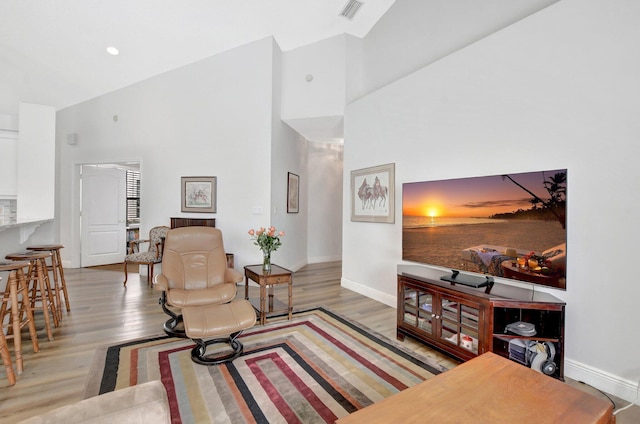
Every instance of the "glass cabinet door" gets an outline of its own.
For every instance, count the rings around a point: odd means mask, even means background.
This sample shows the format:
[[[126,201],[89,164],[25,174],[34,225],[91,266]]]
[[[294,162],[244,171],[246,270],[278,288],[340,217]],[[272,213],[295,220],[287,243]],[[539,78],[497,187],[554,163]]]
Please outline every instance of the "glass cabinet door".
[[[419,292],[419,296],[418,323],[418,327],[422,330],[430,334],[433,334],[433,322],[435,315],[433,309],[434,309],[433,300],[433,296],[430,292],[426,291],[421,291]]]
[[[404,311],[403,322],[409,325],[413,326],[417,326],[417,312],[418,290],[411,287],[403,286],[404,307]]]
[[[441,325],[440,338],[446,341],[476,354],[478,354],[479,320],[480,312],[479,305],[453,298],[449,298],[443,296],[440,303],[441,309]]]
[[[433,310],[433,295],[428,291],[409,286],[404,286],[404,315],[403,319],[406,324],[413,326],[427,333],[432,334],[433,330],[432,322],[435,316]]]

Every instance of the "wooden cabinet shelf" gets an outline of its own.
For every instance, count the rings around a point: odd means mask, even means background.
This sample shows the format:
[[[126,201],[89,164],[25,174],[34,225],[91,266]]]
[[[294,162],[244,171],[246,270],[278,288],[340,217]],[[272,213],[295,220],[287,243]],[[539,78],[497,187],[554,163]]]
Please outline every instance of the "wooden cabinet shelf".
[[[541,360],[551,361],[552,366],[545,369],[549,375],[563,380],[565,302],[547,293],[496,283],[489,290],[448,283],[439,279],[445,272],[418,266],[398,265],[398,281],[397,338],[402,341],[406,335],[417,339],[457,358],[465,361],[489,351],[514,360],[542,372]],[[532,336],[523,336],[506,332],[506,326],[519,321],[533,324],[537,332]],[[545,348],[545,354],[541,353],[541,346]],[[539,352],[542,356],[534,361]]]

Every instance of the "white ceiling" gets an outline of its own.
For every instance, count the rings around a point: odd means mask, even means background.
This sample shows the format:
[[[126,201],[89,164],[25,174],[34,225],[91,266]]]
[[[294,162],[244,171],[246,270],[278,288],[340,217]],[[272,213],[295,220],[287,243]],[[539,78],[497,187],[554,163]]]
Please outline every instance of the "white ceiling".
[[[0,114],[16,115],[19,101],[50,105],[60,109],[92,98],[167,71],[268,36],[274,36],[282,50],[286,51],[343,33],[363,38],[396,0],[366,0],[352,21],[338,15],[349,0],[31,0],[0,0]],[[121,51],[117,57],[106,53],[107,46],[115,46]]]

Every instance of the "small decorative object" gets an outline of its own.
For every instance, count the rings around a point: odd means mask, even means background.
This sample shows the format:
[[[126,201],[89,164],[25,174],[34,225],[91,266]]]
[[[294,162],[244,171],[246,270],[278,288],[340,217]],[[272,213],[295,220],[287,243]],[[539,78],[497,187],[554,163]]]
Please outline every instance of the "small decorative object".
[[[527,269],[531,272],[539,274],[550,275],[556,274],[558,271],[550,260],[548,255],[543,254],[539,255],[533,251],[522,257],[525,264],[521,267]],[[553,251],[551,254],[552,255],[556,254]],[[517,259],[520,261],[520,258]]]
[[[519,335],[527,337],[532,337],[536,335],[535,325],[531,323],[520,321],[508,324],[505,328],[505,333],[510,333]]]
[[[394,223],[395,215],[395,163],[351,171],[351,221],[358,221],[388,223]]]
[[[299,213],[299,176],[295,174],[288,172],[287,198],[287,213]]]
[[[507,256],[511,258],[516,258],[518,255],[516,250],[512,248],[507,248],[505,251],[505,256]]]
[[[182,199],[181,208],[181,212],[189,212],[216,213],[216,177],[181,177],[181,195]]]
[[[259,230],[250,229],[248,233],[254,241],[254,244],[260,248],[263,253],[263,264],[262,269],[266,272],[271,272],[271,252],[277,250],[281,245],[280,237],[285,235],[284,231],[277,232],[275,227],[272,226],[268,228],[261,227]]]
[[[473,349],[473,340],[470,336],[466,335],[463,335],[461,339],[461,347],[462,347],[466,349],[471,350]]]

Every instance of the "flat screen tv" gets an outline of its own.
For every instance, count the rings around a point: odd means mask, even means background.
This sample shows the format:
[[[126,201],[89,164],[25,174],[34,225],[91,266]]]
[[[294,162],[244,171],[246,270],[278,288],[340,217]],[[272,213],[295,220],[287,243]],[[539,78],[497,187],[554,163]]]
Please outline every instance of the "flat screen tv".
[[[403,260],[442,267],[472,275],[496,276],[566,290],[566,223],[567,169],[441,180],[402,183],[402,207],[403,217],[402,254]]]

